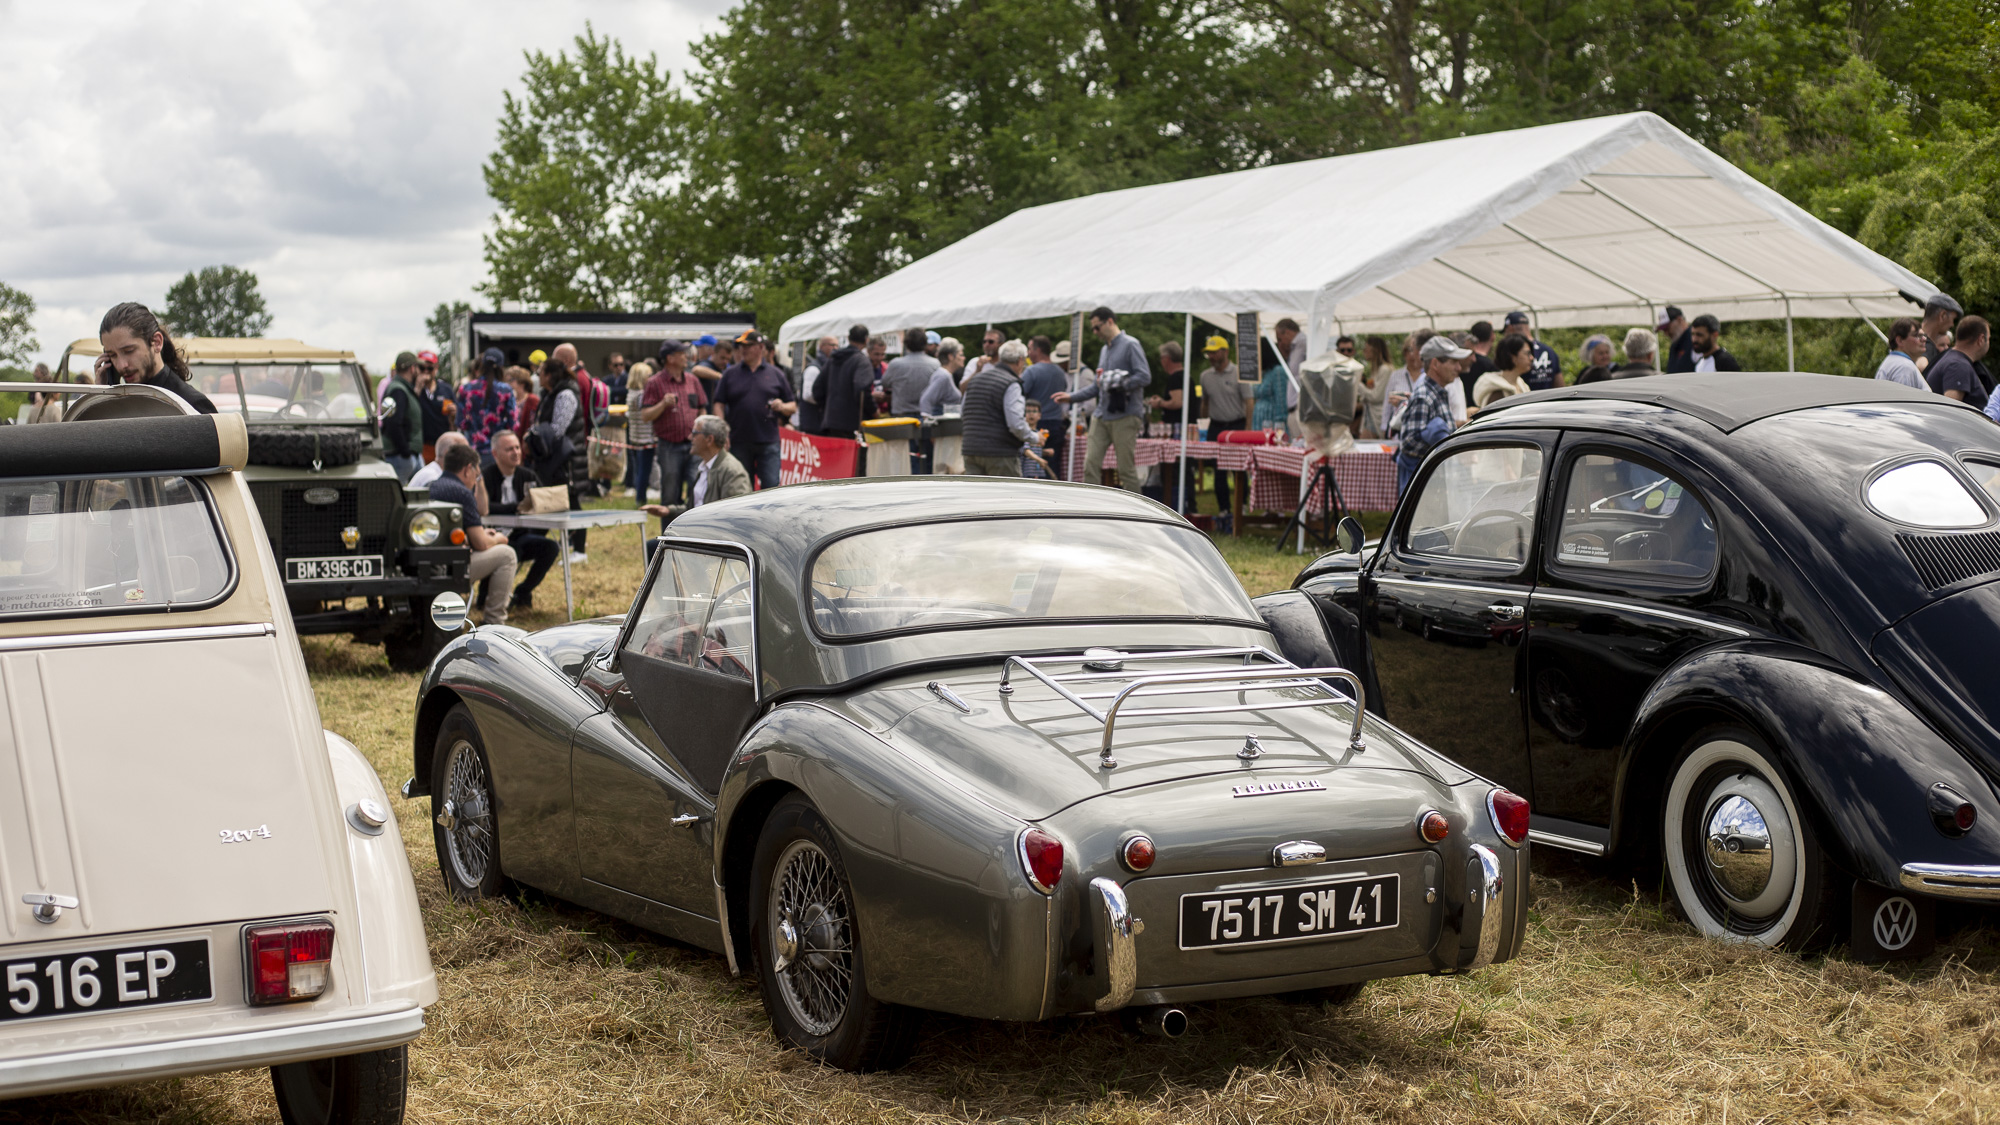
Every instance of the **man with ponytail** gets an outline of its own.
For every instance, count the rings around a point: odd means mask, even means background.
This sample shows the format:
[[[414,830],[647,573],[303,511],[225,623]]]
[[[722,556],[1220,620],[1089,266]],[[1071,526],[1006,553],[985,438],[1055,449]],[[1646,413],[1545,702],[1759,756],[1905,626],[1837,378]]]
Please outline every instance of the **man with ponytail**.
[[[95,363],[95,375],[99,384],[144,383],[178,395],[202,414],[218,413],[211,400],[187,381],[188,367],[157,318],[145,305],[127,301],[108,310],[100,324],[100,343],[105,350]]]

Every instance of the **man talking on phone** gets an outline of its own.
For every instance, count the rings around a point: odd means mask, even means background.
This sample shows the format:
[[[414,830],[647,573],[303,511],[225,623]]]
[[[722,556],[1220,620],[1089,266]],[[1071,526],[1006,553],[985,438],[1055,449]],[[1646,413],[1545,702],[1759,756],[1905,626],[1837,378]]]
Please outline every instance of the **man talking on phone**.
[[[143,383],[178,395],[200,413],[215,414],[217,409],[210,399],[187,381],[187,366],[157,318],[147,307],[132,301],[113,306],[100,323],[100,343],[104,350],[95,362],[94,373],[98,384]]]

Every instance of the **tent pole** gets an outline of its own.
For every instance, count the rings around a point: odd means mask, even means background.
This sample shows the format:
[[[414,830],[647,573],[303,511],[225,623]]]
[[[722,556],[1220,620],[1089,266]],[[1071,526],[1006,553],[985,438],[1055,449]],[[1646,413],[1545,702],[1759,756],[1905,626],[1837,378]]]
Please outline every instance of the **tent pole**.
[[[1191,403],[1191,373],[1193,326],[1193,316],[1190,312],[1186,316],[1184,334],[1182,400],[1180,432],[1180,455],[1176,495],[1178,511],[1185,517],[1190,511],[1187,496],[1187,478],[1188,426]]]
[[[1787,370],[1793,373],[1797,370],[1795,356],[1793,321],[1790,298],[1787,294],[1784,299],[1786,314]]]
[[[1885,344],[1892,343],[1880,327],[1876,325],[1869,317],[1861,313],[1851,298],[1847,302],[1855,311],[1858,318]]]

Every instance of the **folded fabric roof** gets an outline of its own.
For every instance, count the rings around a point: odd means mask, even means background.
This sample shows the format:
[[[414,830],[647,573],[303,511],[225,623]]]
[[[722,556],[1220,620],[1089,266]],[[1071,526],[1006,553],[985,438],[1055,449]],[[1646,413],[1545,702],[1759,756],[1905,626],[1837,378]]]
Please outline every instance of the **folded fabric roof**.
[[[1435,327],[1457,329],[1522,308],[1542,327],[1653,323],[1667,303],[1729,319],[1906,315],[1936,287],[1813,217],[1651,113],[1641,112],[1387,149],[1110,192],[1024,209],[896,272],[785,322],[780,344],[867,324],[878,333],[908,327],[1016,321],[1107,305],[1120,312],[1190,312],[1227,325],[1238,311],[1295,317],[1307,325],[1310,350],[1325,351],[1335,333]]]

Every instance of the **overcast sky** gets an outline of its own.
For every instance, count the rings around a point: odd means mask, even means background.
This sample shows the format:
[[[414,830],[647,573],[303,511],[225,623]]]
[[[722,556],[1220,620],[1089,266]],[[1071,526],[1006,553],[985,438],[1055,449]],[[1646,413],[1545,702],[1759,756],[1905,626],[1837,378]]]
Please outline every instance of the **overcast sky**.
[[[653,52],[678,75],[687,68],[689,43],[715,28],[728,0],[600,0],[596,3],[438,0],[266,0],[155,2],[0,0],[0,279],[34,296],[41,358],[53,365],[71,340],[92,335],[105,308],[128,299],[159,307],[170,284],[191,269],[227,262],[256,272],[273,319],[269,334],[354,350],[378,372],[399,349],[429,346],[422,322],[439,301],[470,300],[485,274],[480,241],[494,211],[479,169],[492,147],[504,89],[518,89],[524,51],[566,49],[588,21],[637,55]]]

